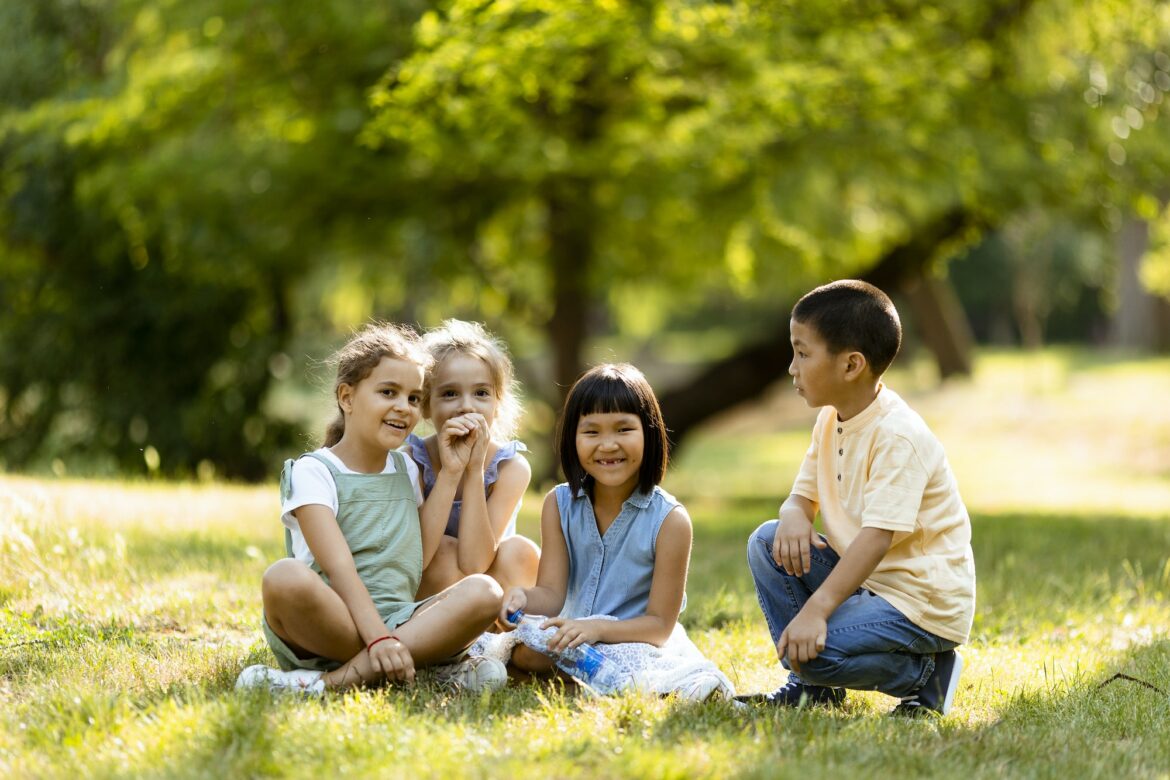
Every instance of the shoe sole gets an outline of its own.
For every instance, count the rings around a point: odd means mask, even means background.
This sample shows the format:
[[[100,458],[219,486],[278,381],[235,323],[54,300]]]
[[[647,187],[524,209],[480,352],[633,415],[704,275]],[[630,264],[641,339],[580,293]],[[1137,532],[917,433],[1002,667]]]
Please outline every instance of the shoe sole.
[[[949,680],[948,686],[946,691],[939,711],[941,715],[945,715],[949,713],[951,709],[963,667],[963,657],[956,651],[954,655],[954,663]]]

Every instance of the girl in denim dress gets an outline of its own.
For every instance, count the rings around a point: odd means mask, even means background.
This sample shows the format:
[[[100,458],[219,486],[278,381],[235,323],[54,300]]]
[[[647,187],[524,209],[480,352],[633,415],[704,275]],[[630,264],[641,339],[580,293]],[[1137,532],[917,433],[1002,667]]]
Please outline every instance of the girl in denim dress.
[[[685,508],[659,485],[665,474],[668,458],[668,438],[657,399],[641,371],[628,364],[606,364],[588,371],[570,390],[559,425],[557,450],[566,480],[547,494],[541,514],[542,552],[535,587],[508,589],[500,615],[502,621],[517,610],[550,617],[540,626],[557,628],[546,648],[553,654],[584,644],[595,644],[618,663],[633,685],[658,693],[680,692],[690,698],[705,698],[713,693],[733,694],[730,682],[691,644],[677,618],[685,605],[685,587],[692,542],[692,525]],[[522,671],[540,673],[553,669],[552,657],[516,643],[510,661]]]

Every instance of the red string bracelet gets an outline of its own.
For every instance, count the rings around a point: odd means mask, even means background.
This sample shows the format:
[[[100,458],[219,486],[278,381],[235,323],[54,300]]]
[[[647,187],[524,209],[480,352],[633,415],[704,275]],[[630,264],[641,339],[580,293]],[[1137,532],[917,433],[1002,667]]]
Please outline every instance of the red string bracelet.
[[[382,641],[390,639],[393,639],[401,643],[401,639],[395,635],[392,634],[384,636],[375,639],[368,644],[366,649],[368,654],[373,646]]]

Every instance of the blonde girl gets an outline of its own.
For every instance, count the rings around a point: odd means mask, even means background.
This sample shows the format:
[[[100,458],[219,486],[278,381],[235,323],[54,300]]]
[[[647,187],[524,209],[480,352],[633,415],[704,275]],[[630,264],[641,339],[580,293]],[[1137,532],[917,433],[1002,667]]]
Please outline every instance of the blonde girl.
[[[281,670],[259,665],[243,670],[236,686],[320,694],[323,690],[386,681],[414,682],[417,667],[439,664],[437,679],[457,687],[475,690],[504,685],[507,673],[498,661],[479,658],[458,660],[470,643],[493,622],[501,600],[501,586],[485,575],[464,576],[431,598],[415,600],[423,568],[436,556],[449,508],[424,502],[415,465],[398,450],[421,417],[425,371],[431,361],[411,329],[375,322],[356,334],[335,356],[337,372],[333,390],[339,413],[327,431],[324,446],[285,464],[280,487],[288,557],[271,565],[263,576],[264,632]],[[461,470],[485,440],[465,425],[439,441],[443,461]]]
[[[533,585],[539,560],[539,549],[534,542],[515,533],[516,517],[532,471],[523,455],[525,444],[513,439],[519,411],[513,367],[505,346],[479,324],[452,319],[426,334],[422,342],[434,363],[426,379],[421,414],[432,423],[435,433],[424,439],[414,435],[407,438],[411,454],[422,475],[427,504],[446,514],[447,522],[436,554],[424,572],[418,598],[424,598],[440,591],[468,575],[485,573],[505,587]],[[466,462],[448,462],[442,457],[444,441],[474,435],[476,444]]]

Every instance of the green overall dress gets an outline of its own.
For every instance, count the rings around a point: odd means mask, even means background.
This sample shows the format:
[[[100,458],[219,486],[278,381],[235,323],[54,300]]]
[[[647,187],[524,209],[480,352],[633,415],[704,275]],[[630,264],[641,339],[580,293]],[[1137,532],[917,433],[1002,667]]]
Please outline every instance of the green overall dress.
[[[414,600],[422,575],[422,540],[416,494],[402,452],[391,451],[396,473],[343,473],[327,458],[315,453],[306,453],[328,467],[336,485],[338,502],[337,522],[351,552],[358,573],[387,628],[391,630],[407,620],[422,603]],[[304,668],[328,671],[342,666],[342,661],[318,657],[301,658],[272,630],[265,617],[263,624],[264,634],[282,669]],[[281,482],[281,500],[286,502],[291,492],[291,476],[294,460],[287,460],[284,466]],[[292,557],[291,531],[285,530],[286,553]],[[315,561],[311,568],[328,583],[328,579]]]

